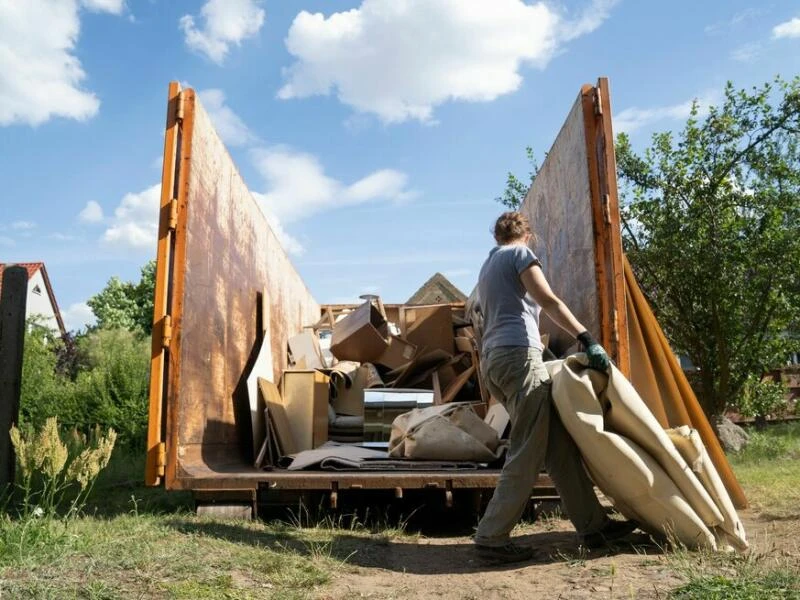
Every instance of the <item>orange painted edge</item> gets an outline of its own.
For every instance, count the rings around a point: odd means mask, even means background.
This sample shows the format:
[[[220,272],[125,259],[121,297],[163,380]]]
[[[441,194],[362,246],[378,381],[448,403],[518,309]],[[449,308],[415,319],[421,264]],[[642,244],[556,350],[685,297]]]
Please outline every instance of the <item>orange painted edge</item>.
[[[595,88],[589,84],[584,84],[581,89],[581,97],[588,171],[590,187],[590,198],[593,221],[594,259],[601,332],[599,332],[601,343],[608,349],[612,359],[617,360],[609,343],[611,339],[610,328],[610,318],[611,310],[607,287],[607,275],[605,258],[607,243],[607,233],[604,226],[602,207],[600,200],[600,188],[599,173],[595,149],[595,127],[594,102]],[[598,332],[591,332],[596,336]]]
[[[179,124],[177,117],[177,108],[181,86],[176,82],[170,82],[168,90],[168,100],[163,157],[155,281],[153,324],[151,338],[151,353],[149,387],[149,405],[145,478],[145,485],[154,486],[161,484],[161,476],[158,465],[160,444],[165,441],[163,437],[164,387],[164,370],[167,352],[163,345],[164,320],[169,313],[168,300],[172,236],[169,226],[170,207],[175,180]]]
[[[177,195],[177,223],[174,235],[175,239],[172,280],[172,339],[169,357],[169,397],[167,405],[167,436],[165,484],[167,489],[181,489],[177,478],[178,467],[179,423],[179,411],[181,404],[179,396],[180,386],[180,369],[182,334],[182,318],[185,290],[186,252],[189,184],[191,172],[192,146],[196,95],[193,89],[187,89],[182,91],[183,117],[180,136]]]
[[[607,227],[609,229],[608,248],[610,256],[612,280],[611,284],[612,302],[615,316],[612,320],[613,329],[616,333],[616,364],[626,378],[630,378],[631,371],[625,288],[621,226],[616,169],[615,150],[612,123],[612,114],[610,92],[608,78],[600,77],[597,86],[602,104],[601,124],[604,141],[604,163],[601,175],[604,179],[609,197],[608,207],[610,222]]]

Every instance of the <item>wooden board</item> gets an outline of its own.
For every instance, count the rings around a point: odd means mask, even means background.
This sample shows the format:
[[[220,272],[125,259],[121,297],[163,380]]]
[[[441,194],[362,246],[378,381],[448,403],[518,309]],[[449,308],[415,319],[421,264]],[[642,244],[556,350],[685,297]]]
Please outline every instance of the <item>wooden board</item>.
[[[529,219],[538,239],[533,249],[542,262],[544,272],[555,293],[562,298],[581,323],[603,344],[624,375],[630,375],[627,333],[625,318],[624,280],[622,276],[622,253],[609,94],[607,80],[601,78],[596,86],[583,86],[520,209]],[[541,331],[550,336],[550,347],[559,356],[575,345],[575,340],[543,315],[541,322]]]
[[[278,390],[274,383],[262,378],[258,380],[259,389],[265,401],[267,413],[269,417],[270,425],[273,429],[279,450],[282,455],[287,455],[296,453],[298,449],[287,414]]]

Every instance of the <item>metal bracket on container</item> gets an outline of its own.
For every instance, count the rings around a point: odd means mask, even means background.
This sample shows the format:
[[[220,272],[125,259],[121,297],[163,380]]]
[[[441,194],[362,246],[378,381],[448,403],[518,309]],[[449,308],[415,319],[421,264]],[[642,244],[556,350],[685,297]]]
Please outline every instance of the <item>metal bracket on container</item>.
[[[332,481],[331,484],[330,501],[330,505],[331,509],[338,509],[338,488],[339,486],[337,481]]]
[[[162,321],[162,348],[169,348],[171,343],[172,334],[172,330],[171,315],[165,315]]]
[[[170,201],[169,210],[168,229],[172,231],[176,231],[178,220],[178,202],[176,198],[172,198]]]
[[[180,91],[176,98],[176,120],[181,121],[184,119],[184,92]]]
[[[446,480],[445,485],[446,485],[445,494],[445,502],[447,508],[452,508],[454,503],[453,498],[452,480]]]
[[[603,109],[601,97],[599,88],[594,88],[593,98],[594,102],[594,112],[597,117],[603,114]]]

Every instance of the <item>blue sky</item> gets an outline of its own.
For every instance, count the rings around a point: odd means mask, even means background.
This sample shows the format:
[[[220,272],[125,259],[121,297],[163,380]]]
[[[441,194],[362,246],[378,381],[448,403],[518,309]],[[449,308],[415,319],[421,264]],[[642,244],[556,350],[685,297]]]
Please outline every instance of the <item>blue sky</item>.
[[[548,149],[582,84],[610,77],[615,129],[629,131],[636,146],[643,149],[653,131],[679,128],[694,97],[706,105],[718,100],[727,79],[741,88],[800,73],[800,6],[799,2],[576,0],[529,2],[518,0],[366,0],[362,2],[247,0],[0,0],[0,179],[3,189],[0,223],[0,262],[44,261],[69,327],[77,328],[91,318],[85,302],[113,275],[136,281],[141,265],[156,254],[155,223],[168,82],[175,79],[197,89],[247,184],[280,229],[293,260],[318,302],[352,301],[364,292],[380,293],[386,302],[404,302],[433,272],[441,271],[466,293],[473,287],[482,259],[493,244],[489,230],[501,207],[493,199],[503,191],[506,172],[527,173],[524,146],[532,144],[539,157]]]

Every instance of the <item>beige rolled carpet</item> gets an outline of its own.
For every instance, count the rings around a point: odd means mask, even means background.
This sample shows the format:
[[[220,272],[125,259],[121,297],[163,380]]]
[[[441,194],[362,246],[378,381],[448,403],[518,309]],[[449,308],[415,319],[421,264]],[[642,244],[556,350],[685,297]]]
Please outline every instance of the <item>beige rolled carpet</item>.
[[[714,484],[719,478],[710,460],[703,461],[704,475],[699,477],[627,379],[613,365],[608,375],[589,369],[584,354],[576,354],[564,360],[546,363],[553,380],[553,401],[564,425],[580,449],[588,472],[597,486],[624,516],[638,520],[646,530],[664,534],[689,547],[718,548],[717,540],[735,538],[730,544],[740,549],[746,546],[743,528],[723,487]],[[698,460],[686,448],[685,452],[693,465]]]

